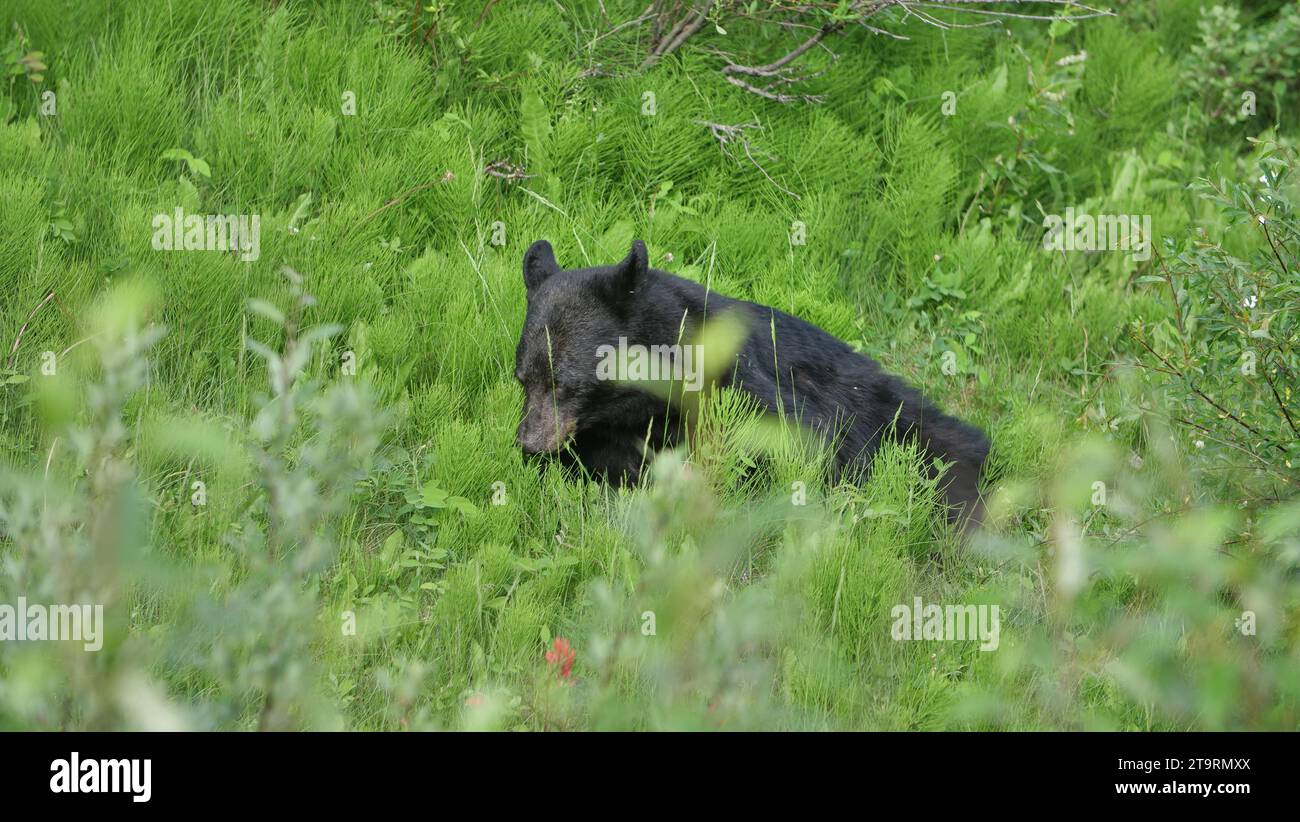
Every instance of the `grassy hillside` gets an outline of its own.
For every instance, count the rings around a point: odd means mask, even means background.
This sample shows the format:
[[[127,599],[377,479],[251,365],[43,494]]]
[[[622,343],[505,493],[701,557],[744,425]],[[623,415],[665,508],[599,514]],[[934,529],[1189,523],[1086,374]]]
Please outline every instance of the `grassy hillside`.
[[[809,56],[808,102],[774,103],[725,82],[712,49],[777,57],[789,35],[750,22],[706,32],[646,71],[639,3],[450,2],[412,14],[408,4],[239,0],[9,0],[0,14],[6,73],[0,87],[0,445],[0,599],[105,603],[105,649],[87,654],[64,643],[0,643],[0,728],[428,728],[1296,728],[1300,717],[1300,514],[1293,440],[1247,468],[1231,458],[1251,446],[1189,428],[1179,403],[1200,401],[1150,356],[1216,328],[1182,245],[1192,239],[1247,261],[1269,252],[1293,284],[1299,236],[1263,237],[1193,187],[1200,177],[1251,186],[1295,144],[1297,88],[1260,68],[1255,114],[1224,115],[1216,54],[1237,69],[1253,60],[1206,44],[1224,30],[1192,0],[1114,1],[1115,18],[949,30],[899,17],[889,27],[906,41],[854,30]],[[987,529],[965,545],[946,529],[913,452],[887,448],[865,487],[827,486],[818,452],[761,425],[734,394],[710,398],[697,451],[665,456],[650,487],[619,492],[522,459],[513,437],[523,399],[512,372],[525,306],[520,257],[537,238],[549,239],[565,267],[612,263],[643,238],[653,266],[798,315],[849,342],[992,436]],[[894,640],[891,608],[922,601],[1000,606],[998,649],[968,642]],[[1045,251],[1044,214],[1148,215],[1153,255]],[[155,250],[156,217],[187,213],[260,216],[258,254]],[[1278,407],[1291,408],[1296,292],[1282,277],[1272,309],[1279,354],[1259,368],[1278,377]],[[1234,42],[1263,42],[1295,11],[1275,2],[1241,16]],[[1258,395],[1212,394],[1247,424],[1271,402],[1261,381]],[[1294,202],[1294,184],[1282,180],[1241,214]],[[1217,342],[1190,353],[1203,383]],[[1297,76],[1300,55],[1266,48]]]

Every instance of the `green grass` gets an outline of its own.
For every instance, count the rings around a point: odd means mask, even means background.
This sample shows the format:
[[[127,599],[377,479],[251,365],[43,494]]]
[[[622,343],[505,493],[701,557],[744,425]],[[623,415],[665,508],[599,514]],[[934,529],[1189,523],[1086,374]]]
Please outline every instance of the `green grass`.
[[[124,409],[134,433],[126,449],[148,501],[150,550],[218,603],[249,571],[225,541],[247,512],[258,467],[240,457],[268,377],[245,337],[280,343],[278,327],[246,308],[251,297],[286,304],[285,265],[301,273],[318,302],[309,319],[344,328],[307,366],[310,376],[335,380],[344,351],[355,353],[358,377],[391,412],[377,469],[335,521],[338,558],[315,580],[312,690],[328,710],[293,709],[297,724],[369,729],[428,727],[711,727],[709,692],[732,727],[891,728],[1189,727],[1245,724],[1238,715],[1163,710],[1098,654],[1061,657],[1052,637],[1085,637],[1123,610],[1146,614],[1141,596],[1103,591],[1093,612],[1081,594],[1074,629],[1050,604],[1056,496],[1076,444],[1090,432],[1121,452],[1144,449],[1151,429],[1133,417],[1107,432],[1087,411],[1137,409],[1106,367],[1129,352],[1123,331],[1130,319],[1167,316],[1163,293],[1133,286],[1139,265],[1119,255],[1052,255],[1042,251],[1039,209],[1151,214],[1159,237],[1223,226],[1186,188],[1193,177],[1244,168],[1239,137],[1197,128],[1179,86],[1178,61],[1196,35],[1197,1],[1162,0],[1155,11],[1084,23],[1055,43],[1041,26],[947,32],[910,24],[907,43],[857,33],[834,44],[841,60],[813,83],[823,105],[770,104],[722,82],[708,53],[690,48],[641,75],[630,38],[592,41],[599,15],[549,2],[510,3],[477,20],[482,3],[451,3],[432,49],[382,27],[365,2],[11,0],[0,15],[6,37],[16,23],[50,66],[39,88],[20,76],[7,87],[16,115],[0,129],[0,341],[32,382],[3,389],[0,442],[13,472],[41,471],[53,436],[27,399],[45,351],[63,352],[87,337],[86,316],[118,284],[146,279],[159,295],[152,318],[168,330],[151,355],[147,386]],[[658,536],[645,536],[644,506],[686,506],[665,489],[619,493],[525,463],[512,440],[522,400],[511,373],[525,302],[519,261],[533,239],[548,238],[569,268],[621,259],[632,237],[647,241],[653,265],[804,317],[857,346],[993,437],[988,488],[1009,493],[988,530],[1021,553],[962,545],[939,524],[912,455],[887,449],[866,489],[824,487],[815,452],[783,447],[756,484],[726,482],[745,458],[739,437],[705,459],[701,491],[718,509]],[[257,685],[236,694],[169,642],[190,624],[186,600],[141,587],[132,590],[129,623],[146,673],[193,727],[256,727]],[[938,602],[1003,603],[1002,652],[984,655],[971,643],[891,641],[889,609],[916,596]],[[181,205],[198,213],[261,214],[261,258],[246,264],[228,254],[154,252],[150,219]],[[1033,106],[1026,60],[1040,79],[1060,57],[1086,49],[1090,57],[1070,98],[1074,124]],[[180,457],[164,433],[190,417],[225,433],[226,455]],[[429,485],[472,502],[476,515],[442,508],[423,529],[411,525],[404,494]],[[700,122],[761,124],[749,133],[768,178],[734,145],[729,156]],[[557,635],[573,640],[578,686],[556,692],[544,655]],[[13,695],[0,700],[0,727],[38,727],[44,721]],[[607,648],[619,632],[661,645],[628,662]],[[515,184],[482,173],[498,159],[522,164],[532,176]],[[997,182],[1019,145],[1056,172],[1021,163],[1013,181]],[[815,516],[781,505],[794,481],[806,482]],[[210,178],[160,156],[177,147],[207,161]],[[71,243],[49,231],[59,203],[77,226]],[[644,602],[656,602],[657,636],[635,630]],[[686,582],[701,573],[726,592],[714,601]],[[490,720],[463,707],[472,693],[490,694]],[[40,116],[40,89],[57,90],[57,116]],[[1295,704],[1260,724],[1295,727]],[[194,478],[207,483],[207,505],[188,504]],[[358,637],[336,630],[347,610],[358,613]],[[1073,676],[1065,703],[1043,691]],[[957,115],[940,114],[943,92],[957,93]],[[793,221],[806,225],[806,245],[789,244]],[[959,355],[956,376],[940,369],[945,350]],[[357,116],[340,113],[344,91],[355,93]],[[749,683],[733,704],[723,681]],[[25,321],[50,288],[59,298]],[[654,93],[656,114],[642,115],[645,92]],[[1294,606],[1293,578],[1279,599]]]

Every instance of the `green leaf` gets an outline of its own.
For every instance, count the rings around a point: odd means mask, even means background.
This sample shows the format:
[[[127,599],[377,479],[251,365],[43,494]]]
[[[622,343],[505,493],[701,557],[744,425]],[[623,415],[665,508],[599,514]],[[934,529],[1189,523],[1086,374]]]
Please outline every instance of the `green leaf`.
[[[446,501],[448,506],[454,508],[464,515],[477,516],[480,512],[478,508],[468,500],[459,496],[449,496]]]
[[[1049,25],[1049,36],[1055,40],[1063,37],[1075,28],[1076,24],[1070,19],[1063,17],[1058,17]]]
[[[300,196],[296,202],[295,208],[290,217],[288,225],[291,228],[297,227],[299,222],[305,219],[308,213],[313,200],[313,196],[312,192],[307,192]]]
[[[429,482],[423,487],[420,500],[420,504],[426,507],[437,508],[443,508],[448,506],[447,492],[438,487],[433,482]]]
[[[384,542],[380,552],[382,558],[388,563],[397,557],[405,542],[401,529],[395,529]]]
[[[529,171],[542,172],[548,168],[548,140],[551,129],[548,109],[540,96],[535,90],[529,89],[522,95],[520,133],[523,137],[528,154]]]
[[[1008,65],[1003,62],[998,69],[990,86],[990,90],[993,94],[1000,95],[1006,91],[1008,84]]]

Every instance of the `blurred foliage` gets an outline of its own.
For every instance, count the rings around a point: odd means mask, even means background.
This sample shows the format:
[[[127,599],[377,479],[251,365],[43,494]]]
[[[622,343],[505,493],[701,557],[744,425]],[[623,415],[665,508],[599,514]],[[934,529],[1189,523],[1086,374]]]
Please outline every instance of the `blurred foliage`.
[[[147,676],[147,647],[129,637],[132,584],[159,584],[149,554],[147,497],[139,486],[129,455],[134,434],[122,418],[131,397],[148,382],[147,356],[165,330],[147,319],[152,295],[138,284],[118,290],[97,307],[91,327],[94,354],[67,361],[44,381],[36,401],[52,432],[42,471],[0,471],[0,533],[15,549],[4,552],[0,600],[14,608],[20,596],[37,605],[101,605],[104,622],[96,627],[104,644],[99,651],[86,652],[81,642],[0,643],[0,727],[104,730],[129,725],[145,727],[169,723],[165,693]],[[74,362],[87,381],[78,380],[70,371]]]
[[[225,544],[238,558],[233,584],[216,602],[199,602],[194,629],[201,638],[185,643],[198,651],[190,662],[216,679],[226,700],[224,723],[245,721],[251,705],[257,705],[257,730],[331,727],[341,724],[335,705],[321,689],[321,678],[312,661],[311,646],[318,630],[340,630],[330,623],[319,629],[318,577],[333,564],[338,546],[337,526],[351,505],[358,481],[366,476],[386,422],[360,388],[341,381],[327,388],[303,375],[319,345],[341,330],[330,324],[302,327],[305,312],[316,303],[295,271],[284,269],[291,284],[287,311],[259,299],[249,304],[284,339],[281,352],[250,337],[246,345],[266,363],[271,388],[249,426],[257,489],[232,527]]]
[[[256,299],[251,305],[285,338],[282,353],[249,338],[248,346],[266,360],[272,390],[249,425],[249,455],[257,480],[224,538],[223,580],[196,578],[150,545],[149,488],[137,477],[131,446],[143,432],[127,422],[129,406],[148,382],[150,352],[165,330],[143,320],[156,298],[138,283],[120,287],[106,298],[90,336],[100,357],[69,373],[67,365],[43,383],[38,401],[52,437],[43,475],[0,471],[0,533],[10,545],[0,586],[5,602],[93,603],[104,607],[106,643],[102,652],[83,653],[80,643],[0,643],[0,724],[58,729],[253,727],[268,730],[338,725],[332,705],[316,699],[320,681],[310,651],[318,622],[317,581],[337,550],[333,528],[347,509],[385,423],[356,387],[341,383],[327,389],[302,375],[318,344],[337,332],[336,326],[300,328],[303,312],[314,303],[297,274],[287,270],[295,300],[287,312]],[[170,421],[148,432],[173,457],[214,466],[234,460],[223,432],[195,419]],[[192,672],[212,677],[207,697],[193,704],[172,703],[161,680]],[[137,636],[127,627],[160,606],[176,623],[170,632]],[[185,483],[197,518],[207,503],[205,482]]]
[[[1241,11],[1236,5],[1215,5],[1202,9],[1198,27],[1200,41],[1192,46],[1184,62],[1183,81],[1189,85],[1191,97],[1200,103],[1202,112],[1209,121],[1239,124],[1258,114],[1268,120],[1273,118],[1285,99],[1300,87],[1296,66],[1300,61],[1300,4],[1293,1],[1257,20],[1243,23]]]
[[[1155,272],[1137,279],[1170,297],[1172,317],[1137,326],[1134,333],[1153,378],[1166,395],[1175,424],[1217,468],[1229,472],[1239,494],[1267,500],[1294,495],[1300,487],[1300,323],[1300,215],[1295,207],[1300,195],[1293,173],[1297,163],[1294,149],[1278,143],[1260,145],[1257,180],[1242,182],[1225,179],[1199,182],[1197,190],[1222,213],[1231,229],[1253,233],[1250,255],[1237,256],[1220,240],[1201,233],[1177,243],[1169,240]]]
[[[1294,581],[1300,559],[1300,504],[1294,501],[1270,508],[1253,522],[1231,506],[1194,504],[1196,489],[1158,414],[1149,417],[1150,447],[1128,457],[1112,442],[1094,440],[1061,457],[1058,479],[1050,489],[1010,488],[996,502],[1006,514],[1029,504],[1052,511],[1041,539],[983,534],[976,547],[982,553],[1019,571],[1002,584],[1012,619],[988,679],[970,684],[955,701],[954,719],[974,727],[1022,726],[1018,713],[1027,702],[1053,726],[1093,730],[1294,729],[1300,721],[1300,599]]]

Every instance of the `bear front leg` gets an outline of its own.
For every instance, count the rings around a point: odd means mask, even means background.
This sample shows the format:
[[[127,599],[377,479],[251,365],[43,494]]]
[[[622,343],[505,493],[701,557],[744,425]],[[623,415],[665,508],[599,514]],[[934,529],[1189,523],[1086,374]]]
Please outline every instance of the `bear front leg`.
[[[631,487],[639,483],[644,466],[650,462],[652,455],[645,452],[642,438],[628,432],[585,432],[574,438],[567,449],[561,453],[562,463],[570,470],[580,475],[585,474],[618,487],[626,486]]]

